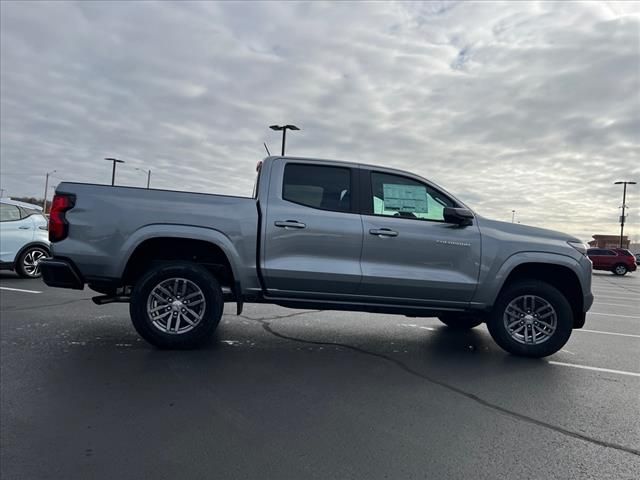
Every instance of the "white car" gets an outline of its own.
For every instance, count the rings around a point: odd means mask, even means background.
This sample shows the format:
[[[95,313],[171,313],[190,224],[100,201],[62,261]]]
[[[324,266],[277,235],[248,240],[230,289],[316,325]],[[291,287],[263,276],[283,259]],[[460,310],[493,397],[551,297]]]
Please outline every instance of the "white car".
[[[39,262],[50,255],[48,235],[48,219],[43,215],[42,208],[38,206],[13,200],[4,197],[0,201],[0,269],[5,269],[13,270],[23,278],[36,278],[41,276]]]

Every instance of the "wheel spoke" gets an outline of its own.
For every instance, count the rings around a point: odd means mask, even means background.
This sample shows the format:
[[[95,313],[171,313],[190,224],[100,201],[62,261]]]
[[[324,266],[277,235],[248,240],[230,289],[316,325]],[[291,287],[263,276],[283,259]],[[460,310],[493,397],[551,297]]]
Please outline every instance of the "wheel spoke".
[[[188,307],[184,307],[186,312],[194,318],[194,319],[198,319],[199,317],[199,316],[195,311]]]
[[[526,314],[526,312],[513,303],[512,303],[508,305],[507,309],[511,309],[518,313],[519,314]]]
[[[155,292],[152,292],[151,295],[152,296],[156,299],[161,302],[165,305],[168,305],[169,303],[167,299],[161,296]]]
[[[153,318],[154,321],[157,321],[162,319],[170,315],[171,315],[171,311],[168,311],[154,317]]]
[[[521,321],[520,319],[516,319],[507,325],[507,328],[511,329],[512,328],[516,325],[520,323]]]
[[[189,300],[192,298],[193,298],[203,294],[202,293],[198,288],[198,291],[191,293],[185,296],[184,296],[183,300]]]
[[[153,313],[157,312],[161,310],[165,310],[168,308],[166,302],[162,305],[160,305],[149,310],[148,311],[149,313]]]
[[[174,295],[168,290],[161,285],[159,285],[155,288],[164,294],[169,298],[173,298]]]

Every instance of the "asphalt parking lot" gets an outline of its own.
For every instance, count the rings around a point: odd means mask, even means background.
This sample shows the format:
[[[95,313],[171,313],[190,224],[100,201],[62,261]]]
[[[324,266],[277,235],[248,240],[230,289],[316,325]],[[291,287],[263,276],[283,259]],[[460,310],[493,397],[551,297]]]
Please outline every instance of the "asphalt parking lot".
[[[0,272],[1,477],[5,479],[276,478],[396,479],[413,478],[599,478],[634,479],[640,477],[640,272],[620,278],[606,273],[594,273],[595,304],[583,330],[575,331],[562,352],[541,361],[508,356],[493,343],[484,325],[469,332],[452,332],[436,320],[355,313],[300,311],[248,304],[242,317],[236,317],[230,305],[211,346],[194,352],[158,351],[139,339],[129,322],[127,304],[96,306],[89,300],[93,292],[51,289],[38,280],[22,280],[7,272]]]

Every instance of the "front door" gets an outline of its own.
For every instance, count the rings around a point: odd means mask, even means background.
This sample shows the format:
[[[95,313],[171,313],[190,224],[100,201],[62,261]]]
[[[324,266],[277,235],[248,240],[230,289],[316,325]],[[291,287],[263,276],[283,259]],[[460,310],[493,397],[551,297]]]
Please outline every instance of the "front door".
[[[263,260],[266,289],[272,296],[288,296],[321,297],[328,294],[355,294],[361,279],[360,260],[363,233],[361,219],[354,204],[357,197],[354,193],[358,169],[338,164],[315,164],[284,159],[278,159],[272,167],[268,202],[264,223],[264,241]]]
[[[433,187],[411,177],[372,171],[362,171],[363,207],[363,225],[362,280],[359,293],[375,298],[379,302],[392,302],[437,305],[465,304],[471,300],[477,285],[480,265],[480,232],[476,223],[463,227],[445,222],[443,212],[445,206],[457,206],[453,200]]]

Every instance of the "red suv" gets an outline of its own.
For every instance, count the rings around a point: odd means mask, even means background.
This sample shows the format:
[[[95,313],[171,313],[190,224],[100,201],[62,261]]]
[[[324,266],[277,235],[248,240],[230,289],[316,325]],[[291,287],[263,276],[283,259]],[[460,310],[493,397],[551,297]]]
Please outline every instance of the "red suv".
[[[634,255],[628,250],[620,248],[602,249],[604,248],[592,248],[587,250],[587,255],[593,263],[593,270],[605,270],[613,272],[616,275],[625,275],[626,273],[635,271],[637,267]]]

